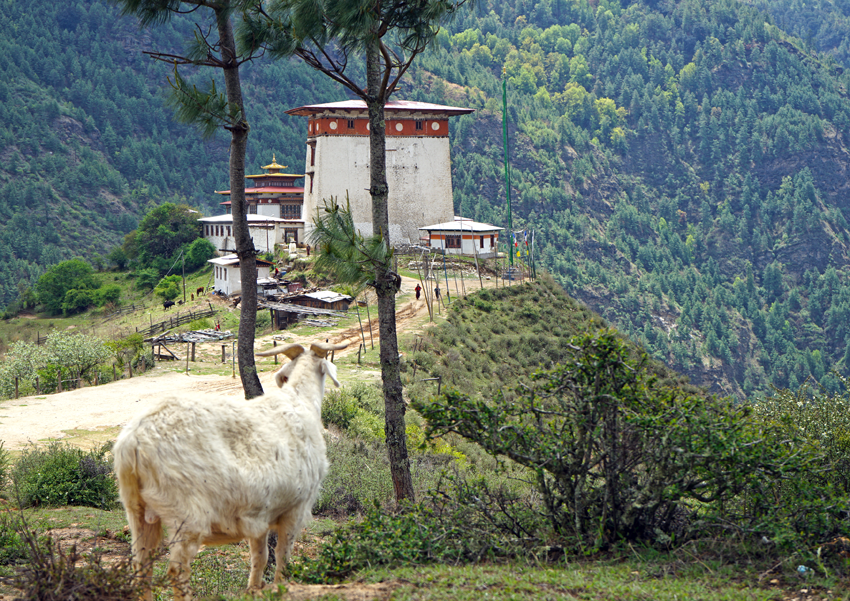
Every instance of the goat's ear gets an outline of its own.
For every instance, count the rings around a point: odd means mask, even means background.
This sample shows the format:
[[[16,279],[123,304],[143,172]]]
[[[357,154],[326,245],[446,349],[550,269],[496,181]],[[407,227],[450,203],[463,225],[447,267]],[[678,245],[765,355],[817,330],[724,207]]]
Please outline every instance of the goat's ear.
[[[295,365],[294,361],[288,363],[275,373],[274,379],[280,389],[287,382],[293,370]]]
[[[335,365],[329,361],[323,358],[322,363],[322,369],[323,373],[331,379],[337,387],[340,387],[340,383],[337,377],[337,369]]]

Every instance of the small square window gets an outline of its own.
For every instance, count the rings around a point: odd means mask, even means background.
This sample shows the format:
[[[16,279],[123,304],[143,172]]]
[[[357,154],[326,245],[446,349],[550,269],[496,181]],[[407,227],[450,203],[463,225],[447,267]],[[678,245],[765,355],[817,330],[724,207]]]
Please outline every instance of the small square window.
[[[417,120],[415,123],[415,130],[419,131],[423,130],[424,126],[424,121],[421,120]]]
[[[355,121],[353,119],[349,119],[348,121],[347,119],[347,125],[348,129],[354,129],[355,125]]]

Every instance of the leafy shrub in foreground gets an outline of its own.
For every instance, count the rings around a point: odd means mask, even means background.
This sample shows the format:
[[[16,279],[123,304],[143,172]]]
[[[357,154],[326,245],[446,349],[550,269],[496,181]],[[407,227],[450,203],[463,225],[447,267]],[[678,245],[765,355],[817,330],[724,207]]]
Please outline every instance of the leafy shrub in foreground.
[[[18,501],[22,507],[45,505],[50,506],[78,505],[107,509],[115,506],[117,499],[117,485],[112,474],[112,468],[106,458],[107,446],[87,452],[54,441],[45,447],[30,447],[24,450],[14,467],[11,475]]]
[[[798,532],[803,523],[795,521],[814,508],[823,509],[832,498],[829,491],[809,492],[793,504],[777,508],[773,496],[778,482],[800,483],[817,458],[799,437],[796,446],[776,444],[774,434],[758,427],[750,417],[751,409],[724,401],[689,395],[676,388],[660,385],[643,360],[634,360],[624,342],[609,332],[574,337],[570,342],[570,360],[552,370],[534,373],[530,386],[520,385],[509,399],[500,392],[493,400],[473,399],[451,390],[432,403],[414,402],[414,407],[428,420],[430,436],[454,432],[481,445],[491,455],[508,458],[530,469],[542,498],[539,509],[547,518],[553,534],[590,550],[606,547],[620,540],[670,541],[687,535],[696,527],[735,515],[739,527],[752,531],[771,524]]]
[[[351,521],[347,526],[337,529],[330,539],[324,542],[315,558],[303,556],[290,565],[290,574],[296,580],[309,583],[338,582],[361,568],[378,566],[418,565],[435,561],[456,562],[466,559],[465,530],[463,523],[456,522],[452,525],[439,520],[433,511],[420,505],[406,506],[403,512],[396,514],[386,514],[377,506],[370,508],[361,521]]]
[[[78,553],[75,545],[67,552],[49,537],[40,538],[22,524],[17,531],[18,539],[23,542],[24,560],[12,576],[0,578],[0,582],[16,590],[16,599],[23,601],[119,601],[141,598],[141,580],[136,576],[129,557],[106,563],[99,554],[95,553],[85,556]],[[162,578],[154,576],[155,585],[160,585]]]

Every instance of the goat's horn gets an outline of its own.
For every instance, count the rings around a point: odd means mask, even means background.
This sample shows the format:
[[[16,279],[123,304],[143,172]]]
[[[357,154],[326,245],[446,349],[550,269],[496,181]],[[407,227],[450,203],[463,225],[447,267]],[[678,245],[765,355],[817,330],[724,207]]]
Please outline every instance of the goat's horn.
[[[313,353],[320,357],[324,358],[329,352],[346,348],[348,345],[347,343],[343,344],[314,343],[313,343],[309,346]]]
[[[265,351],[257,352],[256,356],[271,356],[279,354],[285,354],[289,359],[293,360],[306,350],[301,344],[290,344],[279,347],[275,347]]]

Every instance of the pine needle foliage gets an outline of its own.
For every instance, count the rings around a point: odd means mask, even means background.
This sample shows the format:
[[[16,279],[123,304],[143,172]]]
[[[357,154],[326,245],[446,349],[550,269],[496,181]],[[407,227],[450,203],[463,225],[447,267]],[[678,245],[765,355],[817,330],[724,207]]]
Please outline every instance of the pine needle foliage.
[[[363,236],[354,226],[349,200],[347,196],[345,208],[341,206],[334,197],[325,201],[323,207],[318,209],[310,239],[316,248],[315,268],[332,273],[338,282],[360,288],[373,284],[376,266],[389,265],[393,252],[383,235]]]
[[[215,80],[211,78],[208,89],[200,89],[195,85],[189,84],[180,74],[175,63],[173,74],[168,80],[172,89],[167,98],[167,105],[174,110],[178,121],[196,126],[205,140],[211,139],[221,127],[239,123],[243,120],[242,112],[237,105],[227,102],[226,96],[218,91]]]

